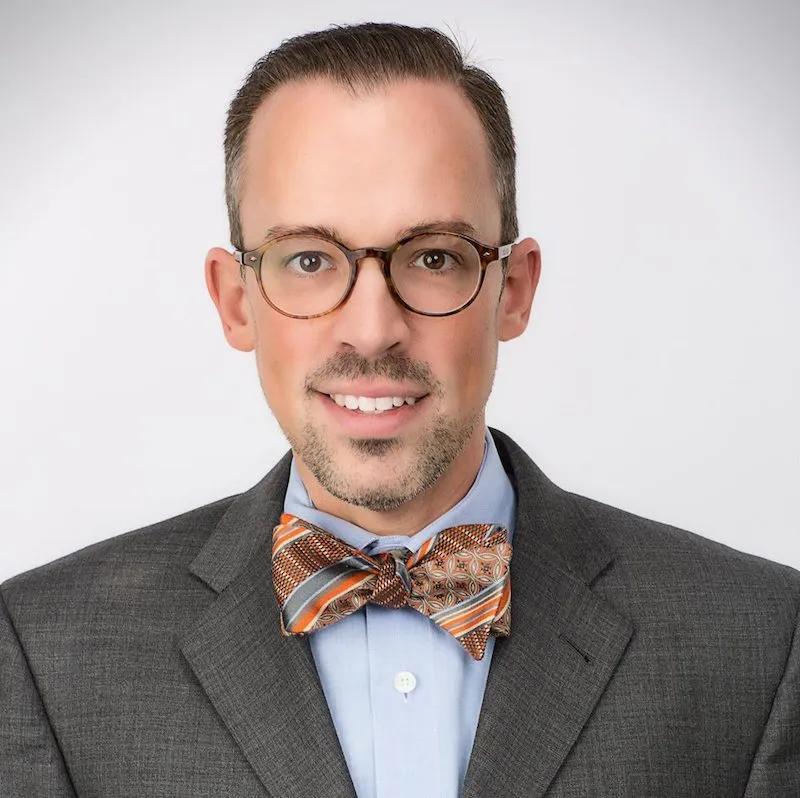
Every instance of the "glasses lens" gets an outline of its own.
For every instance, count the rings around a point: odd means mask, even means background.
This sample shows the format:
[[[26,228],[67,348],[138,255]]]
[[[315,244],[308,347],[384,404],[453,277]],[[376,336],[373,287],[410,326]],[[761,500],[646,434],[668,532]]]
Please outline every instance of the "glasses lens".
[[[349,261],[342,251],[326,239],[310,237],[288,237],[274,241],[263,253],[260,274],[262,287],[270,302],[282,311],[291,315],[308,316],[324,313],[334,307],[346,292],[350,273]]]
[[[470,243],[459,236],[443,233],[421,235],[407,241],[394,253],[391,263],[392,280],[398,293],[409,306],[424,313],[445,313],[459,308],[471,299],[478,289],[481,273],[480,255]]]

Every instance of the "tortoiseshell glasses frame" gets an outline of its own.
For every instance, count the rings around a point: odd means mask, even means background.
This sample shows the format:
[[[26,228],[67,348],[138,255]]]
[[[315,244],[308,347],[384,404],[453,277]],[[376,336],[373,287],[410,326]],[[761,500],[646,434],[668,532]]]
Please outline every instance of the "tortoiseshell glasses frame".
[[[400,306],[416,314],[432,317],[447,317],[462,311],[471,305],[479,294],[484,282],[487,268],[496,261],[503,261],[504,277],[507,257],[511,254],[513,244],[490,246],[465,235],[448,230],[435,230],[404,237],[387,249],[372,247],[350,249],[333,238],[316,234],[301,234],[291,233],[274,237],[255,249],[246,251],[234,250],[233,254],[240,266],[241,278],[245,279],[246,267],[253,268],[261,295],[273,309],[285,316],[297,319],[313,319],[332,313],[348,300],[356,281],[359,263],[364,259],[373,258],[381,262],[383,276],[394,299]],[[318,240],[333,246],[345,256],[350,268],[347,284],[338,300],[324,311],[310,314],[289,313],[274,303],[264,288],[261,276],[261,266],[264,254],[278,243],[294,238],[310,241]],[[429,239],[433,236],[447,236],[459,239],[469,244],[477,254],[480,270],[474,289],[470,295],[456,307],[443,311],[424,311],[409,304],[398,291],[391,273],[392,258],[398,250],[416,239]]]

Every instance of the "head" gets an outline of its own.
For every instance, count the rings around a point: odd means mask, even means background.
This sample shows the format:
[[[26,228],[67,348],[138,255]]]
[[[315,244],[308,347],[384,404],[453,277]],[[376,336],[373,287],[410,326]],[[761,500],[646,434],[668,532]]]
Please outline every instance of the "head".
[[[388,248],[408,234],[430,229],[465,234],[493,248],[517,238],[514,139],[502,91],[485,71],[466,64],[456,45],[439,31],[386,24],[366,24],[311,33],[289,40],[257,62],[230,106],[225,137],[226,191],[232,243],[237,250],[250,251],[285,232],[311,228],[349,248]],[[276,310],[262,295],[254,269],[243,269],[231,253],[215,247],[206,259],[206,279],[230,345],[245,352],[254,350],[264,395],[290,443],[309,491],[318,507],[324,500],[387,514],[468,488],[480,460],[485,410],[495,372],[498,342],[519,336],[526,327],[539,272],[539,249],[532,239],[517,242],[508,258],[487,265],[481,290],[469,306],[454,315],[426,317],[396,302],[378,259],[369,255],[358,260],[349,298],[332,312],[312,318],[292,318]],[[391,397],[407,400],[376,414],[369,400]],[[354,410],[352,396],[366,399]]]

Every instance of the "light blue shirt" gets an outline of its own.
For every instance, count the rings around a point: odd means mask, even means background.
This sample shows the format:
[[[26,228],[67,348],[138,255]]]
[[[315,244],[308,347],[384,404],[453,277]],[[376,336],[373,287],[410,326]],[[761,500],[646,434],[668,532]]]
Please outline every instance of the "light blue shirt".
[[[462,788],[476,730],[495,640],[490,635],[484,659],[476,662],[454,638],[411,607],[394,610],[370,603],[344,619],[311,635],[309,641],[321,683],[358,798],[408,798],[413,795],[458,798]],[[505,526],[512,536],[516,499],[492,438],[487,429],[482,465],[470,491],[457,505],[413,536],[379,536],[313,507],[293,461],[283,510],[326,529],[344,542],[373,556],[402,546],[414,552],[429,538],[446,527],[467,523],[496,523]],[[395,687],[395,676],[406,671],[416,678],[416,686],[406,694]]]

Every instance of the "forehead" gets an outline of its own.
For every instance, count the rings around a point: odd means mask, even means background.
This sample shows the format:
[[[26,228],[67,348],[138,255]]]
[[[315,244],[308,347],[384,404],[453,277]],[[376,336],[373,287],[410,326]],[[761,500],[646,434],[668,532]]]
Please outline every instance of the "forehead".
[[[475,109],[455,86],[439,82],[405,81],[355,93],[325,79],[284,84],[264,101],[254,116],[247,136],[243,165],[241,203],[242,226],[248,245],[257,244],[266,228],[277,225],[319,224],[341,230],[352,245],[377,245],[392,240],[396,230],[433,220],[461,219],[472,224],[488,241],[499,235],[499,210],[487,140]]]

